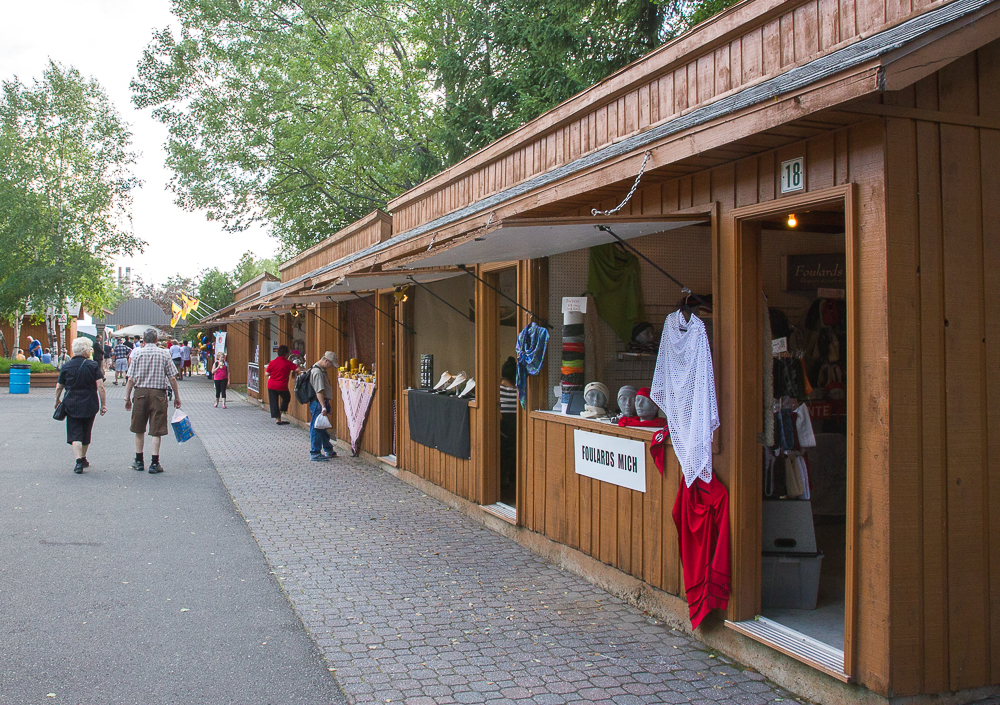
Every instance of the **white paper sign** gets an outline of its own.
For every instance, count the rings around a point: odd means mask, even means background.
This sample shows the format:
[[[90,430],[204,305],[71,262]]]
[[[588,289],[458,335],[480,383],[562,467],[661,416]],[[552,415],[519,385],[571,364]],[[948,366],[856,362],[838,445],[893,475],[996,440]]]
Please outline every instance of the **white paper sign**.
[[[773,339],[772,342],[772,353],[776,355],[788,351],[787,342],[787,337],[781,337],[783,338]]]
[[[574,429],[575,473],[588,477],[641,492],[646,492],[646,448],[643,442]]]
[[[587,297],[562,297],[562,313],[586,313],[587,309]]]

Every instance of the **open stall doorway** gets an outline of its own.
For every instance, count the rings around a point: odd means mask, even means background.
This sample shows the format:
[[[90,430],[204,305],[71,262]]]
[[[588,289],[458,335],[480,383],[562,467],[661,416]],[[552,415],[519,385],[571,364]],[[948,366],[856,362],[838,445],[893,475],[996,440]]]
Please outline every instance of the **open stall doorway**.
[[[499,399],[500,407],[499,421],[500,427],[500,477],[499,502],[516,512],[517,483],[518,431],[517,415],[519,406],[516,385],[516,346],[518,331],[518,309],[512,301],[517,299],[517,271],[516,266],[497,272],[496,280],[502,296],[497,297],[497,319],[500,324],[496,327],[499,377],[497,383],[500,387]]]
[[[767,638],[824,665],[833,672],[843,672],[850,633],[849,610],[852,503],[848,501],[853,463],[849,463],[852,422],[850,369],[854,335],[849,264],[850,245],[843,200],[775,212],[742,222],[742,236],[756,238],[759,329],[745,340],[758,343],[763,375],[759,409],[763,410],[758,442],[761,556],[758,629],[769,630]]]

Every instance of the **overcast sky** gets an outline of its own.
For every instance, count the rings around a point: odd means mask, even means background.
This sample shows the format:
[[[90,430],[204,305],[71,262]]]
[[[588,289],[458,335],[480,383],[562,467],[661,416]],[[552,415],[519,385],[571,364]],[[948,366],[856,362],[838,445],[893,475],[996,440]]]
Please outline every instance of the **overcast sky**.
[[[41,2],[0,1],[0,79],[9,80],[16,75],[24,84],[40,77],[48,59],[73,66],[98,80],[133,130],[135,150],[141,153],[135,175],[143,181],[143,187],[135,192],[133,211],[134,233],[148,244],[143,253],[130,260],[117,261],[116,265],[129,266],[146,281],[160,282],[177,272],[192,277],[205,267],[232,268],[244,251],[251,250],[257,257],[272,257],[278,245],[262,228],[235,235],[224,233],[218,224],[207,221],[203,212],[189,213],[176,206],[166,186],[171,174],[164,164],[165,128],[153,120],[149,110],[137,111],[131,105],[129,83],[136,72],[137,63],[154,30],[171,25],[170,0],[45,0]]]

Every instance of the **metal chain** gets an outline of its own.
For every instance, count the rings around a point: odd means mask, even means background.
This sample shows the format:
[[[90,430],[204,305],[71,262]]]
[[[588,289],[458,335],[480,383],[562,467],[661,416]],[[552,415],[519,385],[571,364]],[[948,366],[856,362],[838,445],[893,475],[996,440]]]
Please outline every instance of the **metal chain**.
[[[643,161],[634,183],[630,190],[623,201],[618,206],[611,210],[601,211],[597,209],[592,209],[592,215],[596,216],[600,215],[605,216],[613,215],[624,207],[632,197],[637,189],[644,172],[647,163],[651,157],[651,152],[646,150]]]

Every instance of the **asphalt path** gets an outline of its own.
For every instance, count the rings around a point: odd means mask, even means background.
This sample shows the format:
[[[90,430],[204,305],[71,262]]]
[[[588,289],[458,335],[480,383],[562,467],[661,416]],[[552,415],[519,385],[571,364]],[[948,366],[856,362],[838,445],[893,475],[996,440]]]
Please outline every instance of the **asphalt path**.
[[[161,460],[166,472],[155,476],[130,470],[134,449],[120,387],[109,386],[109,415],[97,418],[88,471],[76,476],[63,424],[51,419],[54,391],[34,389],[27,395],[12,395],[0,388],[0,705],[207,704],[317,704],[346,702],[335,680],[284,595],[272,568],[265,560],[198,438],[182,444],[165,437]]]

